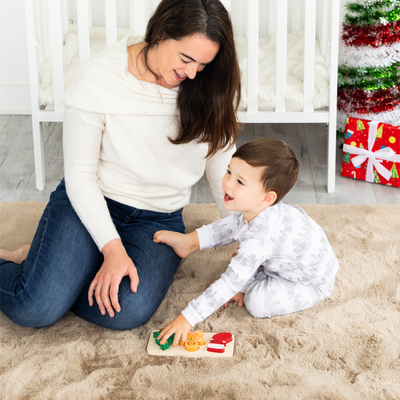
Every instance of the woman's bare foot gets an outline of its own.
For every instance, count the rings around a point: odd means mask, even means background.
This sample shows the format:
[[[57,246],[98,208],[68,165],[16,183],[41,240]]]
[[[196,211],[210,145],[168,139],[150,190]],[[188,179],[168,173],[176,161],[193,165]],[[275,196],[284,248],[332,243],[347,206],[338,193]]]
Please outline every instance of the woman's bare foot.
[[[24,246],[17,250],[13,251],[6,250],[0,249],[0,259],[2,259],[7,261],[11,261],[15,263],[21,264],[26,258],[28,253],[31,246],[30,244]]]

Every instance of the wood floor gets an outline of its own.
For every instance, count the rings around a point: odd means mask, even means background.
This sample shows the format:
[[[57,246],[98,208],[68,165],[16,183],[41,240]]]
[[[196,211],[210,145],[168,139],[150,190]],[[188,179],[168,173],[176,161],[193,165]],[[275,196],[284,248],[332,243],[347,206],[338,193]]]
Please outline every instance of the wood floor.
[[[272,137],[282,139],[290,145],[300,162],[300,177],[292,191],[285,197],[284,202],[291,204],[400,204],[400,189],[351,179],[340,176],[342,152],[338,147],[336,162],[336,191],[332,194],[327,194],[326,187],[327,127],[323,124],[246,124],[238,139],[238,145],[242,144],[260,137]],[[63,176],[62,131],[62,123],[44,123],[45,162],[46,170],[46,186],[43,192],[36,191],[35,185],[33,146],[30,116],[12,115],[0,115],[0,202],[19,201],[47,201],[50,194]],[[192,203],[210,203],[215,201],[204,176],[193,189],[191,199]]]

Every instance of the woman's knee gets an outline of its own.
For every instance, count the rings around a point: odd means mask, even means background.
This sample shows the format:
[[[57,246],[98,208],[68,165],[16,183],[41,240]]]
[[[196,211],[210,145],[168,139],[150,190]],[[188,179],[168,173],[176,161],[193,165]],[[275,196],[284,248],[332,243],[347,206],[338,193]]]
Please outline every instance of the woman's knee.
[[[9,310],[6,314],[8,318],[18,325],[25,327],[42,328],[47,327],[53,325],[61,319],[65,314],[67,310],[58,308],[55,306],[48,305],[48,306],[41,304],[39,305],[32,302],[28,306],[22,307],[16,307],[14,312]]]
[[[111,325],[111,329],[121,330],[132,329],[136,328],[143,325],[148,322],[157,310],[160,302],[154,303],[151,299],[141,298],[137,298],[129,304],[125,302],[121,303],[121,312],[116,314],[112,321],[110,321]],[[137,296],[136,292],[133,296]]]
[[[88,305],[87,292],[87,287],[81,294],[75,304],[71,307],[71,311],[80,317],[90,322],[103,327],[114,330],[128,330],[133,329],[145,324],[154,314],[162,300],[155,293],[153,296],[148,288],[144,288],[139,284],[137,292],[133,293],[130,288],[130,278],[124,277],[120,285],[118,297],[121,311],[116,313],[112,319],[108,314],[102,316],[96,302],[92,307]]]

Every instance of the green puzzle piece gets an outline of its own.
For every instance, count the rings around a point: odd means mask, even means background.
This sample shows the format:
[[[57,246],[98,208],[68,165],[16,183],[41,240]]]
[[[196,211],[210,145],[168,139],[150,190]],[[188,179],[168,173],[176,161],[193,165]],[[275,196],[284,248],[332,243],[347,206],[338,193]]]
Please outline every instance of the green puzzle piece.
[[[166,342],[162,345],[161,345],[159,340],[157,338],[161,332],[161,330],[153,333],[153,336],[155,339],[156,344],[159,345],[162,350],[166,350],[169,349],[169,346],[172,345],[175,335],[176,334],[174,334],[168,338]]]

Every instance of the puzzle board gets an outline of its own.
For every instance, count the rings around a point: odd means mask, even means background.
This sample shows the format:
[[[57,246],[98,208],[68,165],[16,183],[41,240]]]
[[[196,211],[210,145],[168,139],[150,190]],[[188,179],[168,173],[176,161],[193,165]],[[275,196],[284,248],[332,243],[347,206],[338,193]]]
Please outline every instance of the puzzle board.
[[[205,345],[199,347],[199,350],[192,352],[187,351],[184,346],[180,346],[179,344],[175,347],[171,346],[166,350],[162,350],[159,345],[156,344],[154,339],[153,334],[157,330],[153,330],[150,335],[147,347],[147,351],[149,355],[164,356],[178,356],[196,358],[210,357],[213,358],[223,358],[232,357],[233,355],[235,338],[232,334],[232,341],[226,345],[224,353],[216,353],[207,351],[207,347],[213,335],[217,333],[208,333],[204,332],[203,336],[205,340]]]

